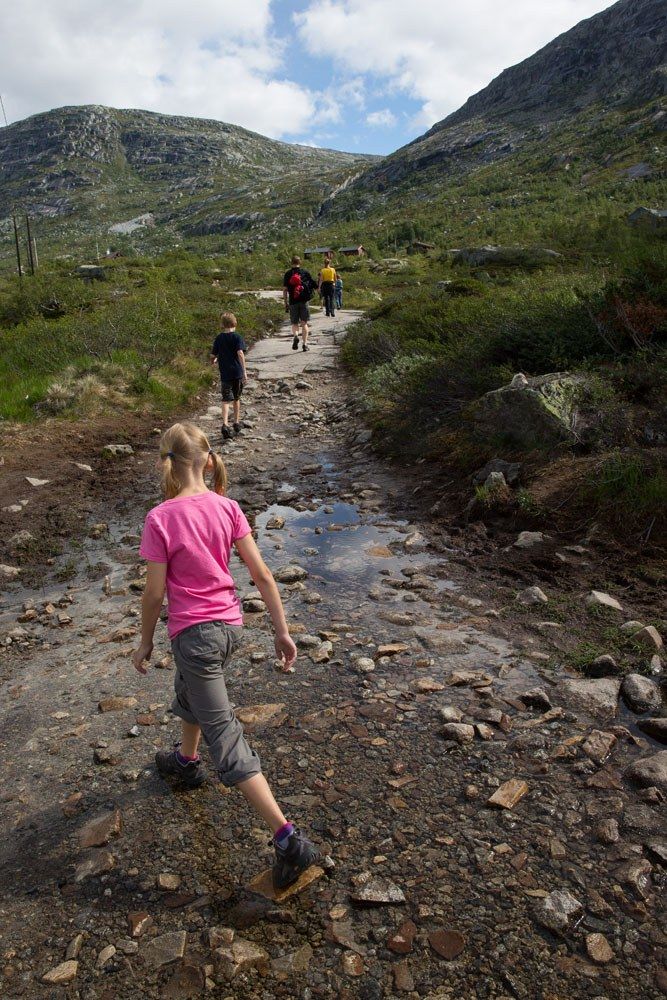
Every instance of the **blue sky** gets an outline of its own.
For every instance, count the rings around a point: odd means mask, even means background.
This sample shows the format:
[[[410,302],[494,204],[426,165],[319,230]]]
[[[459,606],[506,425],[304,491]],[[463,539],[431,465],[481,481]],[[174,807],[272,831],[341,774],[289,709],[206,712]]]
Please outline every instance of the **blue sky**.
[[[0,89],[10,122],[63,105],[97,104],[227,121],[278,139],[380,154],[397,149],[452,112],[505,68],[528,57],[553,38],[610,5],[607,0],[388,0],[242,0],[118,0],[111,5],[72,0],[23,0],[5,10],[0,43]]]

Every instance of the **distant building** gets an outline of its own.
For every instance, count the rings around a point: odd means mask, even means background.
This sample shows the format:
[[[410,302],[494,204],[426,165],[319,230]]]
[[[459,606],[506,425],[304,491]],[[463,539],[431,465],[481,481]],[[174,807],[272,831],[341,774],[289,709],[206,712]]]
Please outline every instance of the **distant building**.
[[[638,207],[629,214],[627,218],[629,223],[636,227],[653,229],[659,231],[663,231],[667,230],[667,210],[662,210],[650,209],[643,207]]]
[[[361,245],[352,246],[340,247],[338,252],[343,256],[353,256],[360,257],[366,254],[365,248]]]
[[[315,256],[321,256],[326,254],[330,254],[333,252],[331,247],[315,247],[315,248],[304,249],[304,257],[309,258]]]
[[[408,247],[408,253],[426,253],[435,249],[435,244],[417,240],[413,240]]]

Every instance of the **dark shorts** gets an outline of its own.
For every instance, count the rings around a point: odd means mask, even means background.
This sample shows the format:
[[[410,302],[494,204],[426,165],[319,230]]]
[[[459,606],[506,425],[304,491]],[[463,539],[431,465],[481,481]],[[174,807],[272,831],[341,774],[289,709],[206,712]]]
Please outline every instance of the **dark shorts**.
[[[289,304],[290,317],[291,323],[295,325],[300,322],[307,322],[310,318],[310,314],[309,307],[307,302],[298,302]]]
[[[243,381],[240,379],[236,379],[229,381],[221,381],[221,388],[222,400],[225,402],[230,402],[239,400],[243,389]]]

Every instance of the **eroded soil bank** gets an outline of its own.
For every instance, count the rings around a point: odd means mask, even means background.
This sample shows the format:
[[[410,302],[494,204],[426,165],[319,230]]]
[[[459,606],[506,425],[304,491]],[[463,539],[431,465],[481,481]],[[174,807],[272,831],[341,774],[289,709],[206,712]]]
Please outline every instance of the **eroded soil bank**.
[[[320,842],[336,867],[280,906],[248,887],[270,860],[268,838],[238,796],[213,786],[181,794],[156,777],[151,757],[177,734],[170,712],[172,666],[164,628],[147,678],[135,674],[127,657],[136,639],[142,576],[136,545],[145,510],[157,501],[154,434],[133,439],[133,455],[92,465],[77,513],[85,518],[85,534],[45,566],[42,587],[6,582],[0,607],[2,709],[2,997],[144,997],[414,997],[637,1000],[667,993],[664,956],[665,772],[662,744],[638,728],[643,719],[664,715],[656,673],[643,711],[629,711],[616,674],[570,683],[567,650],[635,618],[646,625],[654,612],[647,594],[610,577],[603,543],[592,537],[501,551],[480,525],[453,531],[424,516],[432,487],[419,465],[400,474],[373,458],[337,364],[335,347],[347,319],[343,313],[332,326],[317,318],[312,352],[293,354],[287,332],[261,343],[252,351],[244,433],[225,447],[232,493],[253,519],[267,562],[288,582],[280,583],[300,655],[293,676],[274,672],[270,628],[247,575],[236,561],[234,571],[247,607],[245,644],[229,670],[229,688],[287,812]],[[588,593],[613,585],[621,609],[585,610]],[[218,403],[214,393],[195,417],[219,441]],[[647,642],[629,653],[634,666],[661,654]],[[537,585],[548,603],[522,604],[515,595]],[[626,769],[648,759],[653,770],[629,780]],[[30,495],[37,510],[57,501],[53,492]]]

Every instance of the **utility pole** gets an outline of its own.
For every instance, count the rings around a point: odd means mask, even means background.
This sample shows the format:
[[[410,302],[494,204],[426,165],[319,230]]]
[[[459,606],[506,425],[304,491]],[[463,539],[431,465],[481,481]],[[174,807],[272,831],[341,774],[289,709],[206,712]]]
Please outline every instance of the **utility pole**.
[[[33,254],[33,242],[30,227],[30,221],[28,216],[26,213],[25,217],[27,233],[28,247],[28,256],[31,273],[34,277],[35,271],[35,264]]]
[[[20,250],[18,230],[16,220],[15,214],[12,215],[17,260],[17,264],[19,279],[22,280],[22,271]]]

